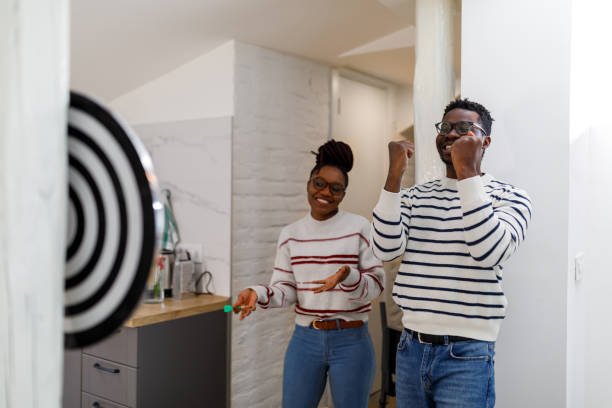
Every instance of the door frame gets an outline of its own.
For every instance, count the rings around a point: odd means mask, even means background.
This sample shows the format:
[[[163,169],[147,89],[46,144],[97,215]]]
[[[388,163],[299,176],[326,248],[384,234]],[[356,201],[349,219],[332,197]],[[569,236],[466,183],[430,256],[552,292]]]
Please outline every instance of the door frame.
[[[346,68],[334,68],[331,70],[330,83],[330,100],[329,119],[328,140],[333,138],[335,126],[335,116],[341,107],[341,103],[339,103],[339,92],[340,94],[339,83],[340,77],[358,82],[384,90],[386,94],[385,113],[386,122],[384,133],[390,141],[393,136],[393,125],[395,122],[395,109],[393,109],[393,104],[395,97],[396,85],[376,77]]]

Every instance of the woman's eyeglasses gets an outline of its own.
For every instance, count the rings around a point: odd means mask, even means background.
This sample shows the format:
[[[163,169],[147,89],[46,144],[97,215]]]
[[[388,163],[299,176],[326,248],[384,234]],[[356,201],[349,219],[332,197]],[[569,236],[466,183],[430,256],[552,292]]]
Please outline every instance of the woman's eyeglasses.
[[[485,136],[486,134],[485,130],[475,122],[467,121],[460,121],[455,123],[445,122],[444,121],[435,124],[436,129],[440,135],[446,135],[451,132],[453,127],[460,136],[466,136],[470,130],[475,127],[482,131]]]
[[[315,189],[320,190],[318,191],[325,189],[329,184],[329,189],[331,193],[335,195],[339,195],[343,193],[346,188],[343,184],[339,183],[329,183],[321,177],[315,177],[310,180]]]

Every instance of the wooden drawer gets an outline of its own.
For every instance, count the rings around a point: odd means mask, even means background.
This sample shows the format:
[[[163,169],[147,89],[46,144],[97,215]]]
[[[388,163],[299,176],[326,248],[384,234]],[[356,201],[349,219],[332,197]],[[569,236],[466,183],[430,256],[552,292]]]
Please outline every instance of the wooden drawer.
[[[123,364],[133,367],[137,367],[137,329],[122,327],[119,331],[101,342],[89,347],[83,349],[84,353],[101,358]]]
[[[85,354],[83,354],[82,363],[82,390],[88,393],[93,394],[118,403],[132,407],[136,407],[137,381],[137,370],[131,367]]]
[[[81,408],[131,408],[124,405],[121,405],[93,395],[83,392],[82,391],[81,400]]]

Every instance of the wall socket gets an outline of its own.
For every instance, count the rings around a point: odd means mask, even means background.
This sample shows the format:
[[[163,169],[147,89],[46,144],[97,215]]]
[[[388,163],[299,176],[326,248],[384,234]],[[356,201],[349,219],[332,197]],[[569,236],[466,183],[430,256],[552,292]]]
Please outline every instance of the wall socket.
[[[202,244],[188,243],[182,243],[182,242],[177,245],[177,250],[182,249],[182,250],[186,250],[191,256],[191,260],[198,262],[202,262],[203,260],[203,249]]]

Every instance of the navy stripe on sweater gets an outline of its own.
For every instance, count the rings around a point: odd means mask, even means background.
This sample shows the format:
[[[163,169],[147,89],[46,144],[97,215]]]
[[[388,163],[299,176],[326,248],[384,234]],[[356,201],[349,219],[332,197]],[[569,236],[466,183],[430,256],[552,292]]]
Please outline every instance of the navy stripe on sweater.
[[[454,197],[450,198],[448,197],[428,196],[423,196],[411,195],[409,196],[403,195],[402,198],[417,199],[421,200],[424,199],[434,199],[448,201],[457,201],[461,199],[458,197]]]
[[[473,282],[482,283],[492,283],[497,284],[499,280],[467,278],[464,278],[453,276],[429,275],[425,274],[419,274],[403,272],[399,271],[397,275],[405,276],[418,277],[430,279],[452,280],[457,281]]]
[[[495,212],[502,213],[511,217],[515,220],[521,230],[521,235],[523,240],[525,239],[525,235],[523,226],[521,222],[512,214],[507,211],[505,211],[505,207],[504,209],[497,209],[493,211]]]
[[[420,301],[426,301],[443,303],[463,305],[464,306],[482,307],[491,308],[504,308],[504,304],[489,304],[466,302],[444,299],[423,297],[419,297],[403,295],[393,292],[392,296],[397,298],[413,300]]]
[[[431,263],[402,260],[402,264],[415,265],[430,267],[451,268],[465,269],[480,270],[493,270],[493,267],[484,267],[472,265],[445,264]]]
[[[425,286],[405,284],[397,282],[395,282],[394,286],[406,287],[410,288],[427,290],[438,291],[446,291],[451,292],[471,294],[493,296],[504,296],[504,292],[495,292],[473,291],[460,289],[440,287]]]
[[[380,250],[386,253],[393,252],[397,251],[401,249],[401,244],[399,247],[395,248],[387,248],[383,247],[376,242],[376,239],[373,238],[374,245]]]
[[[432,188],[428,190],[422,190],[417,186],[416,186],[412,189],[422,193],[439,192],[445,192],[458,193],[458,191],[456,190],[444,188],[445,189],[438,189]],[[437,187],[441,187],[439,186],[434,186]]]
[[[410,236],[408,238],[409,241],[424,242],[442,244],[465,244],[467,243],[463,240],[442,240],[426,239]]]
[[[532,216],[531,211],[528,205],[522,202],[523,201],[514,200],[494,195],[490,195],[491,198],[494,198],[500,201],[512,202],[513,203],[523,206],[528,212],[530,217]],[[519,213],[522,217],[522,214],[520,212]],[[527,222],[526,218],[525,221]]]
[[[458,256],[471,257],[471,253],[457,252],[446,252],[430,251],[420,250],[410,249],[406,249],[406,252],[413,253],[432,255],[453,256]]]
[[[391,225],[399,225],[401,220],[399,220],[396,222],[384,220],[376,215],[377,214],[373,213],[373,217],[378,221],[384,224]]]
[[[490,316],[474,315],[470,315],[459,313],[449,312],[438,310],[427,309],[413,308],[406,306],[399,305],[401,309],[409,310],[417,312],[427,312],[431,313],[448,315],[467,318],[480,319],[484,319],[488,320],[493,319],[504,319],[506,316]]]
[[[440,210],[447,211],[458,209],[461,209],[461,206],[441,207],[442,206],[428,205],[420,205],[414,204],[413,203],[412,208],[427,208],[436,209]]]
[[[384,234],[381,232],[375,227],[373,227],[376,233],[377,234],[384,238],[391,239],[397,239],[401,237],[401,233],[397,235],[392,235]]]

